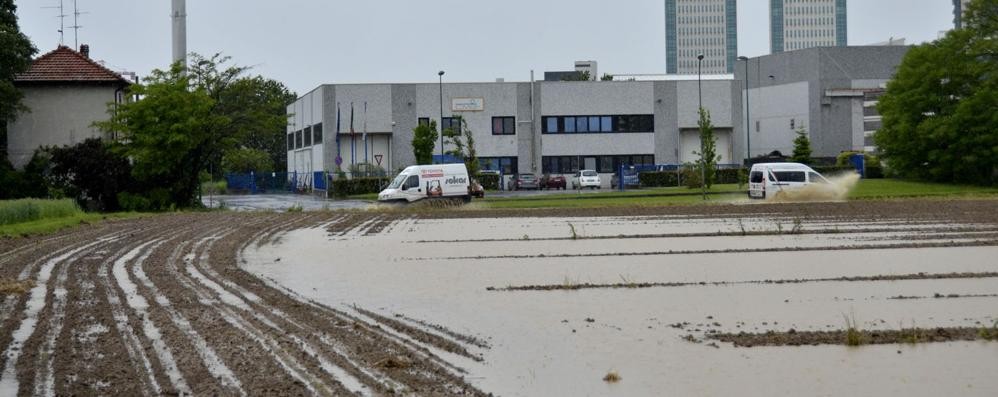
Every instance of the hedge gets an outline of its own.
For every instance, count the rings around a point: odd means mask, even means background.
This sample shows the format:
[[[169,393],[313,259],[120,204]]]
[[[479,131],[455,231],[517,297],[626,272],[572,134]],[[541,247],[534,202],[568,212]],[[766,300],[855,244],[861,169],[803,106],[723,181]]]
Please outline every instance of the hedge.
[[[680,186],[680,182],[678,179],[680,174],[675,171],[655,171],[653,172],[643,172],[639,173],[639,179],[641,186],[650,188],[657,187],[673,187]],[[739,181],[739,173],[741,169],[720,169],[716,171],[715,184],[737,184]],[[698,177],[696,181],[690,181],[699,187]]]
[[[477,180],[482,186],[485,190],[489,190],[494,191],[500,189],[499,175],[495,174],[478,174]]]
[[[357,178],[351,179],[339,178],[332,181],[332,192],[335,197],[343,197],[366,194],[378,193],[384,189],[391,181],[387,178]]]

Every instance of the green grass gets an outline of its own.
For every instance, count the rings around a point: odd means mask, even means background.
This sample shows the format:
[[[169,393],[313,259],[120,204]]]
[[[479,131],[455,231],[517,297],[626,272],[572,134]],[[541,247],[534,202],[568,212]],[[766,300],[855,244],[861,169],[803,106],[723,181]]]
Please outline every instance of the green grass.
[[[36,199],[22,199],[14,200],[0,201],[0,225],[7,225],[53,218],[60,218],[73,216],[83,214],[78,205],[71,199],[54,200]]]
[[[637,190],[596,192],[587,191],[582,193],[576,192],[523,197],[494,197],[476,201],[488,208],[503,209],[536,208],[584,208],[626,206],[654,206],[695,205],[704,203],[700,190],[681,187],[642,189]],[[742,198],[745,193],[743,189],[739,190],[736,184],[730,185],[715,185],[708,193],[708,204],[719,204]]]
[[[62,230],[88,224],[98,223],[106,220],[119,219],[128,219],[149,216],[149,214],[141,213],[112,213],[108,214],[92,213],[82,213],[65,217],[45,219],[8,225],[0,225],[0,238],[21,237],[52,234]]]
[[[854,200],[879,199],[925,197],[967,197],[998,196],[998,187],[985,187],[919,182],[890,179],[863,179],[850,194],[849,199]]]

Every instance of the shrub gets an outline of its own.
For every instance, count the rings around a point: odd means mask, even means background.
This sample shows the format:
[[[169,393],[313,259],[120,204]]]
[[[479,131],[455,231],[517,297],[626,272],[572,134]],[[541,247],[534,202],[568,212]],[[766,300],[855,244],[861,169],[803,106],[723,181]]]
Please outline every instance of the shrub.
[[[332,192],[335,197],[343,198],[349,196],[374,193],[378,193],[386,187],[390,182],[388,178],[356,178],[352,179],[335,179],[332,183]]]
[[[655,171],[653,172],[643,172],[639,173],[639,180],[642,187],[650,188],[661,187],[672,187],[679,186],[679,179],[678,181],[679,174],[675,171]]]
[[[72,199],[51,200],[35,199],[20,199],[0,202],[0,225],[12,224],[52,218],[58,218],[71,216],[82,213],[79,207]]]
[[[481,184],[484,189],[489,190],[499,190],[500,186],[500,179],[499,175],[493,174],[479,174],[477,177],[477,181]]]
[[[357,178],[382,178],[387,177],[387,174],[383,167],[367,163],[357,163],[349,166],[349,171],[352,177]]]
[[[176,208],[170,197],[170,191],[163,188],[156,188],[143,193],[136,193],[122,192],[117,195],[118,201],[122,209],[126,211],[139,212],[162,211],[172,210]]]

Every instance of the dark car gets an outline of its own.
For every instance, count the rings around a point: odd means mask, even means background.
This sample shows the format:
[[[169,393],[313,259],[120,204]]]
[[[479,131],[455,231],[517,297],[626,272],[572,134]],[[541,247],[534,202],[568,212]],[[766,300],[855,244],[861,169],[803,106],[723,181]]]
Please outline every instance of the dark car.
[[[565,177],[561,175],[544,175],[541,179],[540,185],[542,189],[567,190],[567,182]]]
[[[517,190],[536,190],[540,189],[539,179],[533,174],[516,174],[510,181],[508,185],[508,190],[512,191]]]

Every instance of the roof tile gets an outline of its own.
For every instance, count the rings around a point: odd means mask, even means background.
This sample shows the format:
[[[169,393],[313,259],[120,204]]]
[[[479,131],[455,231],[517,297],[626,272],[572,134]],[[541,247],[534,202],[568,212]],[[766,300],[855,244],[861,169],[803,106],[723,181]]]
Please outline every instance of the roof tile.
[[[17,75],[14,79],[16,83],[73,82],[98,83],[121,83],[128,84],[132,83],[120,75],[97,63],[78,52],[66,46],[59,46],[58,48],[35,59],[27,72]]]

